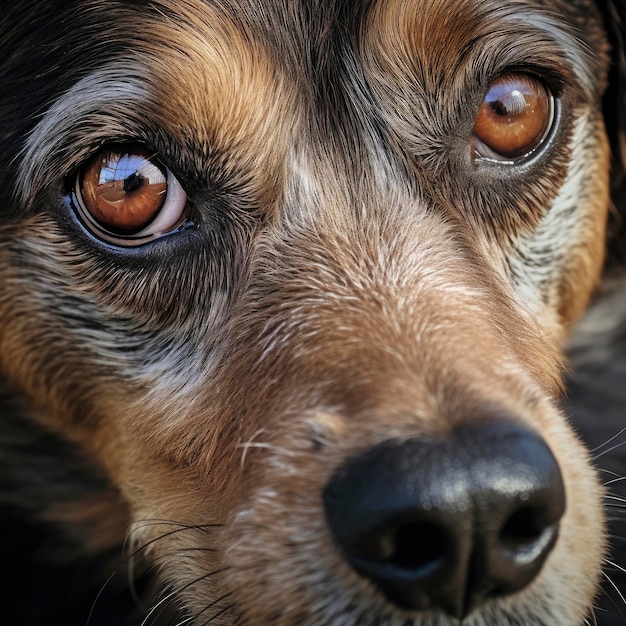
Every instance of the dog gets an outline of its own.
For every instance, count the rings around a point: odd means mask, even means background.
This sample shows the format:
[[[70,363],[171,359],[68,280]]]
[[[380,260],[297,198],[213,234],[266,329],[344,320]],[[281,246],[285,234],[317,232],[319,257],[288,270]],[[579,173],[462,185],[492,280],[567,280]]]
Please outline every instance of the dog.
[[[564,402],[565,343],[599,287],[608,249],[620,251],[619,201],[623,180],[623,3],[607,0],[281,0],[17,1],[4,8],[0,23],[0,481],[4,582],[3,623],[369,626],[563,626],[620,623],[621,613],[596,610],[600,584],[618,558],[611,552],[605,500],[608,488],[578,430],[593,440],[603,408],[589,396],[597,367],[584,368],[570,381],[569,408]],[[619,447],[619,423],[597,445]]]

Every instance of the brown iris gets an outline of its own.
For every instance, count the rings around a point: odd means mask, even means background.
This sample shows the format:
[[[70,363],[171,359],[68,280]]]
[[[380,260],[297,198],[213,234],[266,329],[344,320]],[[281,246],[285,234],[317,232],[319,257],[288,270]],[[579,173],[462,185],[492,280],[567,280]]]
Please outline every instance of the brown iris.
[[[153,161],[153,154],[141,148],[134,149],[104,150],[96,155],[84,170],[80,182],[80,189],[85,208],[96,222],[109,232],[121,234],[132,234],[140,231],[153,221],[163,207],[167,194],[167,172]]]
[[[524,156],[533,151],[546,136],[552,122],[553,114],[553,98],[544,85],[533,76],[522,74],[510,74],[501,77],[492,83],[477,114],[474,127],[475,149],[479,156],[486,157],[512,159]]]

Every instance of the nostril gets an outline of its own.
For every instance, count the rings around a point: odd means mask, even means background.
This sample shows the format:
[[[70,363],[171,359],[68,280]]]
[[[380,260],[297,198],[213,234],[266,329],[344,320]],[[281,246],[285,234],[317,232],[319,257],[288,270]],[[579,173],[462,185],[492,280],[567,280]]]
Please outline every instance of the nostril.
[[[450,550],[450,539],[444,531],[433,523],[414,523],[401,526],[396,533],[396,552],[391,560],[393,564],[401,568],[413,570],[427,570],[442,566]]]
[[[357,543],[355,547],[361,558],[388,564],[398,569],[410,571],[419,574],[424,574],[443,565],[452,547],[452,541],[445,531],[434,523],[415,521],[383,528]]]
[[[513,513],[505,523],[500,532],[500,537],[501,543],[505,546],[513,549],[534,544],[544,536],[545,532],[552,526],[545,523],[546,514],[544,510],[536,507],[525,507]]]
[[[514,511],[506,520],[499,532],[495,534],[491,550],[491,576],[494,582],[492,594],[509,593],[522,588],[535,576],[557,539],[559,529],[560,507],[547,506],[527,506]],[[555,503],[560,501],[555,497]]]

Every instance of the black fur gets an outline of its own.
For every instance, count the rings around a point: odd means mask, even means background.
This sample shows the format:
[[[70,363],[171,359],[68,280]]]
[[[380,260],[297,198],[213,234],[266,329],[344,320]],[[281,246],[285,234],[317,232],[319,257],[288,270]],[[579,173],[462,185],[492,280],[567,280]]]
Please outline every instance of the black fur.
[[[593,451],[604,483],[608,483],[610,492],[607,502],[610,535],[612,539],[610,559],[613,563],[605,569],[610,578],[603,581],[602,594],[598,601],[598,621],[604,626],[615,626],[626,623],[626,605],[620,594],[626,594],[626,530],[626,463],[626,327],[626,283],[621,280],[607,286],[604,293],[592,307],[571,340],[569,350],[571,370],[566,382],[568,390],[566,401],[566,413],[570,414],[575,427]]]

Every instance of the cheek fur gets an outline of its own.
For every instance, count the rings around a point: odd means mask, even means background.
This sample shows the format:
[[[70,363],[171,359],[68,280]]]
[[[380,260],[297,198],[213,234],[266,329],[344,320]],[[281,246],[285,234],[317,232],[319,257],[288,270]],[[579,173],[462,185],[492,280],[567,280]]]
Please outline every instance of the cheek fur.
[[[558,343],[562,342],[569,329],[580,316],[588,302],[589,295],[597,285],[604,257],[604,241],[609,202],[608,191],[609,150],[602,122],[592,114],[587,114],[578,121],[571,143],[571,159],[566,180],[545,216],[531,233],[522,235],[515,240],[508,260],[517,297],[523,307],[528,308],[530,314],[541,320],[542,324]]]

